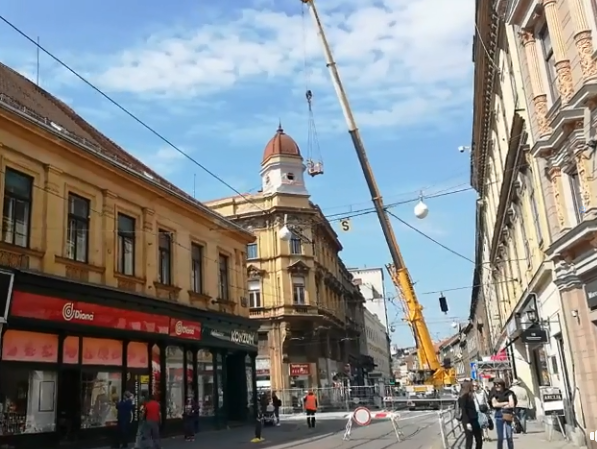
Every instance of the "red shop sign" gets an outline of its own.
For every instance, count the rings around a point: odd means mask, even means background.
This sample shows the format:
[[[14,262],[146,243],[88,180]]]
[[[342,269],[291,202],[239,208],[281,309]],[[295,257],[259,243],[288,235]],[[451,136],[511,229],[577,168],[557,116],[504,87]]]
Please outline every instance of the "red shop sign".
[[[169,317],[109,307],[88,303],[71,301],[28,293],[16,291],[13,295],[13,299],[10,312],[10,316],[62,322],[68,322],[92,326],[165,334],[169,334]]]
[[[290,364],[290,375],[293,376],[306,376],[310,374],[310,365],[308,364]]]
[[[201,340],[201,323],[197,322],[192,322],[171,318],[169,328],[169,335],[180,338],[196,340]]]

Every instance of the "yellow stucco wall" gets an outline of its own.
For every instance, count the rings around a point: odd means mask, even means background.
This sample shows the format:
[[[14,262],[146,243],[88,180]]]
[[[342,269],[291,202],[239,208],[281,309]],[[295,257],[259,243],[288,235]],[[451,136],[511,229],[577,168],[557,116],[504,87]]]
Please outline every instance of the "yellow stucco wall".
[[[190,204],[155,186],[142,177],[136,177],[82,150],[51,133],[32,126],[2,112],[0,118],[0,198],[4,197],[4,176],[8,167],[31,176],[34,180],[31,223],[30,248],[21,248],[2,243],[0,248],[3,263],[27,265],[32,269],[55,275],[128,290],[206,309],[221,310],[248,317],[248,307],[241,306],[241,298],[246,298],[245,248],[254,238],[250,235],[222,225],[220,221]],[[78,263],[65,257],[69,192],[90,200],[90,221],[88,263]],[[135,253],[135,276],[126,276],[116,273],[117,248],[116,219],[119,212],[134,218],[136,222]],[[158,278],[158,230],[171,231],[173,236],[172,255],[172,286],[162,286],[156,282]],[[203,295],[191,295],[191,243],[203,245]],[[218,261],[220,253],[229,256],[229,284],[230,304],[212,304],[211,299],[218,298]]]

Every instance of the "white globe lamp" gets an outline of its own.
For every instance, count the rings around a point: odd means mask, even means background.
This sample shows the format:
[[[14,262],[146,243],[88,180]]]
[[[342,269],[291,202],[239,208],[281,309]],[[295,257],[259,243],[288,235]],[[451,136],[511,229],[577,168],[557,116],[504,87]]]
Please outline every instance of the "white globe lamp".
[[[455,321],[454,320],[451,324],[451,327],[455,329],[458,328],[459,324]]]
[[[289,241],[292,239],[293,235],[292,231],[289,229],[287,225],[285,225],[280,229],[279,234],[279,236],[282,241]]]
[[[417,204],[414,209],[414,213],[415,215],[418,219],[422,219],[426,218],[429,212],[428,206],[424,203],[422,199],[417,203]]]

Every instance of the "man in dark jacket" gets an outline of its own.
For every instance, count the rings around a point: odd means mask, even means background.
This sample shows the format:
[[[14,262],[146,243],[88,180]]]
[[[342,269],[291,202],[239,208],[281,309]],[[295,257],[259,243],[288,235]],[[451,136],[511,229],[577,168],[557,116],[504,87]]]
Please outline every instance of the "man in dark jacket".
[[[274,413],[276,420],[276,426],[280,426],[280,416],[279,418],[280,412],[280,408],[282,404],[281,400],[278,397],[276,391],[272,392],[272,404],[274,407]]]
[[[134,406],[131,392],[126,391],[122,399],[117,404],[117,420],[116,435],[113,448],[128,448],[128,442],[131,430],[131,426],[133,419],[133,414]]]

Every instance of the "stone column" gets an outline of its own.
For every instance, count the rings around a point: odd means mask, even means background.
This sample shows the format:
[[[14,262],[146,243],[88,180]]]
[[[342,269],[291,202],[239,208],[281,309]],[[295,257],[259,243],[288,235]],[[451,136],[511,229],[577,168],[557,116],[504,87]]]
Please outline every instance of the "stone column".
[[[537,119],[540,137],[548,135],[552,132],[547,119],[548,106],[547,108],[547,96],[544,90],[539,65],[539,60],[537,54],[535,37],[530,31],[524,31],[520,33],[521,42],[525,51],[529,73],[534,106]]]
[[[570,61],[566,56],[566,48],[564,43],[562,29],[557,10],[557,0],[543,0],[543,5],[548,28],[555,59],[555,67],[557,75],[557,87],[561,97],[562,106],[568,103],[574,92],[571,67]]]
[[[583,77],[585,81],[591,80],[597,77],[597,64],[593,58],[594,48],[592,42],[592,33],[587,18],[582,0],[569,0],[568,3],[574,28],[574,39],[578,54]]]
[[[566,223],[564,213],[564,207],[562,202],[561,191],[561,168],[557,166],[552,166],[549,168],[548,175],[551,183],[554,200],[556,211],[558,225],[560,231],[566,227]]]
[[[590,149],[586,144],[583,143],[575,149],[574,156],[580,184],[580,191],[585,214],[590,213],[590,211],[594,205],[592,200],[593,196],[591,193],[592,168],[589,163],[591,157],[589,153]]]

